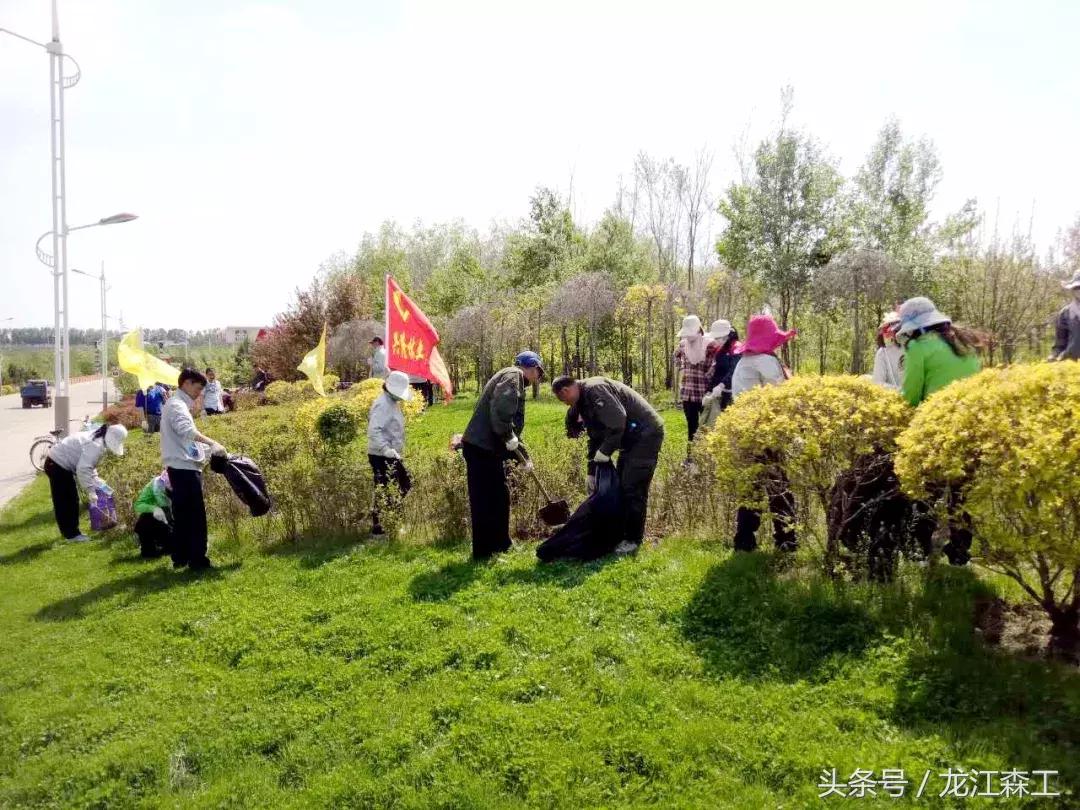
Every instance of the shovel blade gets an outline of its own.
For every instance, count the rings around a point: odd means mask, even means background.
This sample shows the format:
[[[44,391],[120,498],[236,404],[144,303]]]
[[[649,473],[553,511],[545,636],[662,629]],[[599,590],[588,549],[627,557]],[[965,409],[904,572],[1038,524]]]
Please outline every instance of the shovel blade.
[[[564,524],[569,520],[570,514],[569,504],[564,500],[550,502],[539,510],[538,515],[541,520],[546,524],[552,526],[556,526]]]

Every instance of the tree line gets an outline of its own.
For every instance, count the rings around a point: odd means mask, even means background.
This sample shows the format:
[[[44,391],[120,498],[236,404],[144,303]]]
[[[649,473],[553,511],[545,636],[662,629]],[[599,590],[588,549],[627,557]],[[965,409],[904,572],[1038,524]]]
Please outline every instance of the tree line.
[[[277,377],[292,378],[300,358],[317,342],[324,320],[331,326],[328,361],[345,379],[363,377],[369,338],[381,332],[384,275],[392,274],[433,319],[442,337],[442,352],[457,387],[481,382],[522,347],[540,351],[553,369],[578,375],[604,373],[652,393],[671,386],[675,327],[686,312],[739,323],[768,306],[784,328],[799,327],[800,339],[789,344],[787,360],[798,371],[865,373],[872,357],[874,332],[883,314],[908,296],[929,294],[952,318],[987,333],[990,363],[1045,354],[1052,338],[1050,320],[1062,303],[1058,279],[1080,267],[1080,218],[1042,255],[1020,226],[1004,231],[972,200],[938,221],[931,217],[931,205],[943,172],[930,140],[908,137],[895,119],[885,122],[859,168],[847,178],[816,137],[791,125],[792,92],[783,91],[777,128],[753,149],[741,151],[737,176],[715,193],[712,153],[703,148],[688,165],[640,153],[598,223],[575,222],[567,199],[548,187],[537,188],[523,221],[479,231],[460,221],[404,228],[392,221],[363,236],[356,252],[333,255],[274,322],[269,338],[254,346],[254,359]],[[712,242],[714,216],[720,231]]]

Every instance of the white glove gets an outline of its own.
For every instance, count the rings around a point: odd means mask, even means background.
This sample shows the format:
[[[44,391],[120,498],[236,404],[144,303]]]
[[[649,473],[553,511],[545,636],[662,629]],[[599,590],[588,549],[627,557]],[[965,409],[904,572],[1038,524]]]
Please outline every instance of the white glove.
[[[532,472],[534,468],[533,463],[531,459],[526,459],[524,465],[524,469],[528,472]]]
[[[593,460],[597,463],[611,463],[611,457],[605,454],[600,451],[597,451],[594,456]]]
[[[591,495],[596,491],[596,475],[588,475],[587,478],[587,493]]]
[[[96,507],[98,502],[98,497],[97,490],[95,489],[87,492],[87,499],[88,505]]]
[[[211,451],[211,455],[218,456],[224,456],[228,454],[225,447],[219,443],[214,442],[210,445]]]
[[[720,397],[726,390],[724,385],[722,382],[713,388],[712,393],[713,397]]]
[[[155,507],[152,513],[153,518],[163,523],[167,523],[167,519],[164,510],[160,507]]]
[[[518,437],[514,434],[511,434],[511,438],[506,442],[506,450],[512,453],[515,452],[518,448],[520,444]]]
[[[401,460],[401,454],[396,449],[392,448],[387,448],[384,454],[386,458],[397,460]]]

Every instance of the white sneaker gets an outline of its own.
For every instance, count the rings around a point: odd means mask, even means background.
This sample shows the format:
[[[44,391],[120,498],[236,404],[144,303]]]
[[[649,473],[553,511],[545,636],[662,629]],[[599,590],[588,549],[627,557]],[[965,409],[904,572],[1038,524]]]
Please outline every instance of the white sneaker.
[[[81,533],[74,537],[69,539],[68,542],[77,543],[89,542],[91,539],[90,537]]]
[[[618,556],[627,556],[636,553],[639,548],[639,544],[638,544],[623,540],[615,549],[614,554]]]

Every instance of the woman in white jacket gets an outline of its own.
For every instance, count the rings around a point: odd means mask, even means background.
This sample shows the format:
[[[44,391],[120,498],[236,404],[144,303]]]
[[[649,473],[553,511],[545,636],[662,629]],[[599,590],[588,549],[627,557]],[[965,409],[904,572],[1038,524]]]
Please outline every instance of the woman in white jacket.
[[[878,349],[875,356],[872,380],[876,383],[892,390],[900,391],[903,383],[903,350],[896,339],[896,333],[901,321],[900,316],[895,312],[889,312],[884,316],[877,334]]]
[[[62,537],[73,542],[84,542],[91,539],[82,533],[79,526],[79,499],[76,481],[81,485],[91,502],[96,502],[98,490],[102,490],[108,495],[111,491],[97,473],[97,466],[106,449],[118,456],[123,456],[127,429],[121,425],[103,425],[92,432],[83,432],[64,438],[51,449],[44,464],[44,471],[49,479],[55,518]]]
[[[380,503],[390,500],[389,486],[392,480],[402,497],[411,489],[411,480],[402,460],[405,438],[405,421],[400,402],[411,399],[413,394],[408,375],[400,371],[392,371],[387,376],[383,386],[383,393],[376,398],[369,411],[367,435],[368,439],[368,459],[373,471],[375,492],[372,514],[372,535],[382,535],[384,531],[380,522]]]

